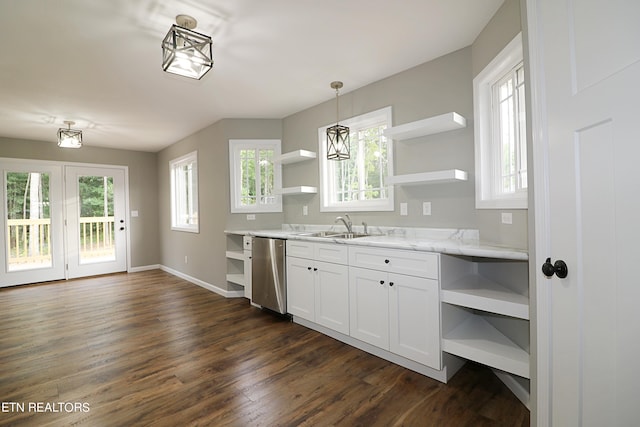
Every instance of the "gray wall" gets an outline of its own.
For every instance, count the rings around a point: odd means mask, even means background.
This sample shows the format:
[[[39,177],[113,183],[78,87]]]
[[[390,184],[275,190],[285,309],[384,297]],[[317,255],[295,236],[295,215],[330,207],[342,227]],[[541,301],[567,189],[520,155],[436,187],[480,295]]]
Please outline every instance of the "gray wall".
[[[235,290],[235,286],[226,282],[226,261],[225,256],[226,246],[225,229],[279,228],[284,221],[284,214],[259,214],[255,221],[248,221],[245,214],[230,214],[229,190],[228,139],[282,139],[281,120],[238,119],[224,119],[206,128],[159,152],[157,158],[157,180],[160,191],[158,200],[160,208],[159,225],[161,256],[161,264],[195,278],[225,290]],[[198,150],[198,176],[200,232],[196,234],[171,230],[169,164],[170,160],[195,150]]]
[[[393,124],[397,125],[452,111],[458,112],[467,119],[467,128],[437,135],[395,142],[394,153],[395,174],[400,174],[456,168],[469,171],[470,180],[464,183],[410,186],[395,186],[395,212],[366,212],[350,214],[356,224],[366,221],[370,225],[430,227],[479,228],[482,240],[527,248],[527,210],[475,210],[475,199],[473,121],[473,95],[472,80],[521,29],[519,0],[507,0],[471,46],[348,93],[348,81],[340,98],[341,119],[354,116],[389,105],[393,106]],[[318,151],[317,128],[335,122],[335,99],[286,117],[283,121],[283,152],[299,149]],[[319,212],[320,195],[286,196],[284,203],[285,220],[289,223],[308,223],[333,224],[336,214]],[[318,161],[307,162],[283,166],[283,186],[319,185]],[[501,212],[513,212],[513,225],[505,225],[501,223]],[[432,216],[422,216],[422,204],[425,200],[432,202]],[[399,205],[402,201],[408,203],[408,216],[400,216]],[[309,211],[308,217],[302,214],[305,204]]]
[[[68,162],[87,163],[110,165],[129,166],[129,210],[137,210],[140,215],[136,218],[132,218],[129,227],[131,243],[131,267],[141,267],[160,264],[160,257],[158,227],[158,206],[157,202],[158,188],[156,180],[156,153],[106,149],[84,145],[82,149],[76,150],[58,148],[55,142],[48,142],[24,140],[7,138],[0,138],[0,157]]]

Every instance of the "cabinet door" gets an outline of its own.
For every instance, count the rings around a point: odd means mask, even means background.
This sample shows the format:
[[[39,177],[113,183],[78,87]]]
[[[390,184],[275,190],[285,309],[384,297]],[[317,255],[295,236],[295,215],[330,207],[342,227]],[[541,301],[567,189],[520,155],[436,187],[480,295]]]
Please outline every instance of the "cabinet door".
[[[349,272],[347,266],[323,262],[316,262],[315,280],[315,321],[319,324],[347,335],[349,334],[349,284],[348,280]]]
[[[438,282],[435,280],[395,274],[389,274],[389,306],[390,328],[390,351],[407,358],[439,370],[441,366]]]
[[[355,338],[384,349],[389,350],[389,319],[387,273],[378,271],[353,267],[349,268],[349,294],[350,316],[350,335]]]
[[[313,261],[306,259],[291,257],[287,257],[287,312],[310,321],[314,321],[314,274],[312,268]]]

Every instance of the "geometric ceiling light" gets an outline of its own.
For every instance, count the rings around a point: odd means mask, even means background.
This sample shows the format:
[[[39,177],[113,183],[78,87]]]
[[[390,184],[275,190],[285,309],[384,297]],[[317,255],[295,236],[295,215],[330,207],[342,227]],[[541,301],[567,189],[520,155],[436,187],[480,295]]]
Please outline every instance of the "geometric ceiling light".
[[[67,125],[67,129],[59,128],[57,134],[58,146],[62,148],[78,148],[82,147],[82,131],[80,130],[71,129],[71,126],[76,123],[73,121],[63,121]]]
[[[212,41],[210,37],[192,30],[197,26],[197,22],[194,18],[187,15],[178,15],[176,18],[176,24],[173,25],[163,40],[162,44],[163,56],[162,68],[166,72],[200,80],[213,66],[212,48]]]
[[[327,159],[332,160],[344,160],[350,158],[350,140],[349,136],[350,130],[348,127],[339,125],[339,102],[338,98],[339,94],[339,89],[343,87],[343,83],[339,81],[333,81],[330,85],[336,92],[336,112],[337,118],[336,125],[330,127],[326,129],[327,143]]]

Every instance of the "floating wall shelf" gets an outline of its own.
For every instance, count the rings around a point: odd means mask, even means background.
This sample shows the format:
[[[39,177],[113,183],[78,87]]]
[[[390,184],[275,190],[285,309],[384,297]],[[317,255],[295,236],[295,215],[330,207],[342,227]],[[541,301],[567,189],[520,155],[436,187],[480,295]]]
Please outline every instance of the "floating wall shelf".
[[[274,160],[276,163],[287,164],[299,162],[309,160],[315,159],[317,157],[316,153],[311,151],[305,150],[297,150],[287,153],[283,154],[278,158]]]
[[[317,194],[317,187],[307,186],[297,186],[295,187],[290,187],[278,189],[274,191],[276,194],[284,195],[301,194]]]
[[[466,127],[466,119],[457,113],[451,112],[441,115],[432,117],[409,123],[388,128],[384,130],[384,135],[388,138],[396,140],[402,140],[435,134],[448,131],[464,128]]]
[[[447,170],[430,172],[426,172],[411,174],[391,176],[387,177],[386,183],[389,185],[415,185],[420,184],[443,183],[467,181],[468,175],[466,171],[456,169]]]

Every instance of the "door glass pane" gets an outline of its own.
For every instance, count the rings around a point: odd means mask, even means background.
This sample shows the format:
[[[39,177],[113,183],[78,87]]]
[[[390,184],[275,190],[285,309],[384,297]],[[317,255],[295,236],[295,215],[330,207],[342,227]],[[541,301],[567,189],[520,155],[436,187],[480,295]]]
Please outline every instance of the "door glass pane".
[[[114,215],[113,178],[106,176],[82,176],[78,178],[79,198],[80,205],[79,232],[80,263],[85,264],[115,260],[115,249],[114,234],[115,230]]]
[[[7,271],[13,271],[46,268],[52,267],[51,241],[51,225],[49,191],[50,177],[48,173],[30,172],[8,172],[6,176],[7,224]]]

